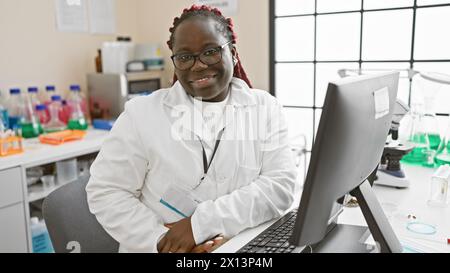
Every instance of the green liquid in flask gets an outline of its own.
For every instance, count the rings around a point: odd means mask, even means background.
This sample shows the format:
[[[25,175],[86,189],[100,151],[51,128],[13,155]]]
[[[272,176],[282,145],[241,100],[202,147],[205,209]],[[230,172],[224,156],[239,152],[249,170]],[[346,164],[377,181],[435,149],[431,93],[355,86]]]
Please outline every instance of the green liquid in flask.
[[[427,157],[427,152],[429,148],[428,142],[426,138],[426,134],[422,133],[413,136],[410,141],[415,145],[415,148],[409,153],[403,157],[402,162],[412,163],[417,164],[421,164],[426,161]]]
[[[33,138],[38,137],[41,132],[42,132],[42,128],[40,124],[41,123],[21,123],[22,132],[22,136],[25,138]]]
[[[428,136],[430,147],[431,149],[436,150],[438,149],[441,139],[439,134],[429,134]]]
[[[438,152],[435,158],[435,160],[436,164],[441,165],[450,164],[450,141],[448,141]]]
[[[88,125],[85,119],[83,118],[79,119],[73,119],[69,120],[68,124],[68,128],[74,130],[86,130],[88,127]]]

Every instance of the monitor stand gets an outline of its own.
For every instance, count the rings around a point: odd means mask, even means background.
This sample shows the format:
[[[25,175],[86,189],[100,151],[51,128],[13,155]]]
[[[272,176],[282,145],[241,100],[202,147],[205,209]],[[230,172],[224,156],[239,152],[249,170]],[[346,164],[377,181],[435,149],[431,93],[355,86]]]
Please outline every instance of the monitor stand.
[[[381,206],[376,197],[368,180],[366,180],[352,191],[350,193],[357,198],[360,207],[374,240],[379,244],[380,252],[385,253],[402,253],[403,248],[393,230]]]
[[[326,236],[323,240],[316,244],[311,246],[311,248],[307,247],[303,249],[302,253],[310,253],[312,250],[312,253],[369,253],[373,251],[373,248],[368,248],[368,246],[364,243],[370,233],[368,233],[368,227],[342,224],[337,224]]]
[[[365,181],[349,193],[357,198],[360,207],[366,221],[368,227],[345,225],[337,225],[319,242],[311,246],[311,248],[307,247],[302,251],[307,253],[309,251],[318,252],[373,252],[367,249],[367,245],[363,244],[367,236],[364,235],[368,229],[379,246],[379,251],[383,253],[401,253],[403,249],[380,205],[376,197],[368,180]]]

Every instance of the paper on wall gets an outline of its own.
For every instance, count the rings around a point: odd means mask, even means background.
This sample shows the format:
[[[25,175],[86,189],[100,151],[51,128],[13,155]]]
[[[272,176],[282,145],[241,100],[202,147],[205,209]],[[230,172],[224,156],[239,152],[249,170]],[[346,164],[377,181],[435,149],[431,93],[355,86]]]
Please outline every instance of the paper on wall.
[[[64,32],[88,32],[87,7],[86,0],[56,0],[56,10],[57,30]]]
[[[116,15],[115,0],[89,0],[89,14],[90,28],[90,32],[94,34],[114,34],[116,31]]]

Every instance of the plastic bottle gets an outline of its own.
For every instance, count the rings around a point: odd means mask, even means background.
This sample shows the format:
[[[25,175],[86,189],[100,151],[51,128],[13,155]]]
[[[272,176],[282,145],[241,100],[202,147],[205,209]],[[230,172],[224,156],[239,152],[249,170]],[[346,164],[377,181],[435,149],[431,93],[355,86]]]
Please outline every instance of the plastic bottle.
[[[77,85],[73,85],[69,88],[71,89],[71,93],[70,100],[68,101],[71,111],[70,119],[69,120],[68,124],[68,128],[74,130],[85,130],[89,127],[86,120],[85,115],[82,110],[82,98],[80,94],[80,87]]]
[[[78,100],[81,107],[81,109],[86,119],[87,119],[88,115],[88,107],[87,100],[81,91],[81,87],[78,85],[71,85],[70,88],[70,93],[67,100],[70,107],[70,101],[72,101],[74,96],[76,97],[76,100]]]
[[[48,116],[50,117],[50,113],[48,105],[52,102],[51,99],[52,96],[57,94],[56,93],[55,89],[56,90],[54,85],[47,85],[45,89],[46,90],[45,93],[42,94],[40,98],[41,104],[43,104],[47,106],[46,111]]]
[[[10,97],[8,103],[9,124],[9,128],[13,130],[16,130],[20,129],[20,124],[22,121],[24,117],[24,102],[22,97],[21,96],[21,90],[18,88],[13,88],[11,89],[10,90]]]
[[[43,105],[44,104],[48,106],[52,101],[51,102],[51,97],[54,95],[56,95],[55,86],[51,85],[49,85],[45,87],[46,91],[41,101]]]
[[[66,129],[66,124],[62,122],[59,118],[59,113],[61,109],[62,106],[61,101],[61,96],[57,95],[53,95],[52,98],[52,102],[49,106],[50,114],[50,120],[44,127],[44,132],[49,133],[54,132],[61,131]]]
[[[50,121],[50,117],[49,113],[48,108],[45,104],[37,104],[35,110],[36,108],[36,114],[39,119],[40,123],[44,126],[46,124]]]
[[[44,222],[39,220],[37,217],[32,217],[31,220],[31,231],[32,237],[33,253],[54,253],[54,250],[49,236],[48,231]]]
[[[25,101],[24,103],[25,107],[25,111],[24,117],[21,122],[22,136],[25,138],[33,138],[39,136],[39,134],[43,132],[39,119],[36,114],[35,106],[33,106],[32,98],[28,97]]]
[[[40,100],[38,98],[38,91],[39,91],[38,87],[29,87],[28,90],[28,99],[31,103],[34,109],[36,105],[40,104]]]

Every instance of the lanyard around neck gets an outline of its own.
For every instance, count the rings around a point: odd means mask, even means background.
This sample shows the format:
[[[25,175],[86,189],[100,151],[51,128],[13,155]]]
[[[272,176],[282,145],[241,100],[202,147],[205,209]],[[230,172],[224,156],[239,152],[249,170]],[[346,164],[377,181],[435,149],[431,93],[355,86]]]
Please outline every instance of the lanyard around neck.
[[[218,138],[215,143],[214,149],[210,160],[209,165],[208,163],[206,154],[203,143],[199,137],[199,141],[200,141],[202,147],[203,165],[204,173],[202,179],[201,177],[201,181],[203,181],[208,172],[209,168],[210,167],[220,143],[225,128],[223,128],[219,133]]]

